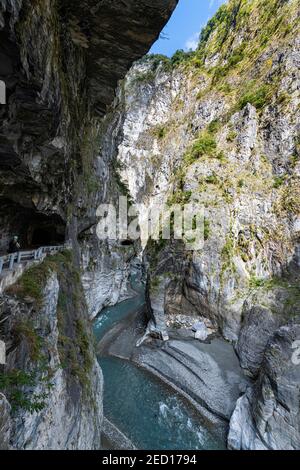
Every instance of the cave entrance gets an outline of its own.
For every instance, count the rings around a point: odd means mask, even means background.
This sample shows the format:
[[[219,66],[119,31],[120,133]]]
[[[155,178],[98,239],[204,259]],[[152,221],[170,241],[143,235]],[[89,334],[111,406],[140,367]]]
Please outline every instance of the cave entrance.
[[[57,216],[46,216],[38,214],[32,214],[32,217],[29,223],[27,231],[27,242],[30,247],[37,248],[43,246],[51,246],[60,245],[64,244],[65,240],[65,225],[61,218]]]
[[[41,228],[37,227],[33,231],[30,245],[34,247],[46,246],[55,245],[60,245],[64,243],[65,239],[64,235],[62,233],[58,233],[57,231],[57,227],[55,226],[47,226],[49,227],[45,227]]]
[[[14,236],[18,236],[22,250],[27,250],[36,249],[43,246],[50,246],[63,245],[65,241],[66,227],[65,221],[57,214],[52,214],[48,215],[37,212],[33,209],[24,207],[14,201],[0,197],[0,255],[8,254],[9,244]]]

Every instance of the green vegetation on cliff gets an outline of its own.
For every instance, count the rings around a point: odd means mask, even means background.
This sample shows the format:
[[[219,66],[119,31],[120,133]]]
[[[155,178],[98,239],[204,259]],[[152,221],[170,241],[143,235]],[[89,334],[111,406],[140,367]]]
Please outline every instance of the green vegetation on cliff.
[[[93,340],[86,314],[87,310],[83,289],[81,283],[79,270],[74,262],[72,252],[67,250],[52,256],[48,256],[42,263],[35,266],[26,271],[16,284],[9,289],[8,293],[16,296],[21,304],[25,301],[25,305],[33,305],[29,310],[24,305],[24,311],[29,311],[24,315],[15,319],[13,323],[12,333],[16,346],[20,345],[28,351],[23,367],[6,370],[0,374],[0,390],[5,392],[14,410],[22,408],[31,412],[42,410],[46,405],[52,385],[52,380],[55,370],[49,366],[49,347],[48,340],[42,332],[40,323],[42,315],[41,311],[49,300],[46,296],[45,288],[50,277],[55,273],[57,277],[59,286],[57,309],[58,351],[61,364],[55,367],[60,367],[64,370],[67,384],[72,387],[80,385],[81,389],[90,393],[90,373],[93,363],[92,354]],[[45,392],[41,394],[32,392],[43,381]]]

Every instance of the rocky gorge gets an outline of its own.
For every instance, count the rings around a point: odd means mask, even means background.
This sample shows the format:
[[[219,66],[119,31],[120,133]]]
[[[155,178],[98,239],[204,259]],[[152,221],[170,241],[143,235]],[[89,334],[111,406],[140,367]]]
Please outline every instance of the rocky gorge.
[[[0,339],[7,343],[7,365],[0,370],[0,448],[33,449],[99,449],[107,421],[103,421],[103,376],[97,358],[90,324],[103,310],[135,295],[129,282],[133,267],[144,273],[146,307],[128,322],[115,327],[98,350],[131,361],[177,389],[192,404],[229,449],[300,449],[299,419],[300,367],[293,359],[294,345],[300,338],[300,9],[298,0],[229,0],[203,29],[196,52],[178,52],[172,57],[145,55],[176,6],[176,0],[125,2],[0,0],[0,77],[7,85],[7,105],[0,108],[0,190],[1,250],[6,251],[10,235],[19,232],[23,245],[65,244],[65,250],[28,269],[0,298]],[[200,204],[204,209],[203,249],[188,250],[187,239],[122,241],[97,239],[97,209],[100,203],[118,203],[119,195],[127,196],[132,204],[142,204],[148,209],[157,205]],[[207,341],[195,340],[188,329],[201,320],[211,333]],[[145,310],[149,325],[145,336]]]

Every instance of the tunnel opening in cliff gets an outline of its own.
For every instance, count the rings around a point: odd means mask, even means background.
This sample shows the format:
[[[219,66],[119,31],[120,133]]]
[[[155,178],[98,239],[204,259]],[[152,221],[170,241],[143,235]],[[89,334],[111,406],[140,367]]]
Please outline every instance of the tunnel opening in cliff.
[[[46,215],[35,210],[34,208],[24,207],[19,204],[7,199],[0,199],[0,253],[3,254],[7,253],[10,241],[14,236],[18,236],[20,241],[21,249],[33,249],[43,246],[62,245],[65,241],[66,224],[60,216],[56,214]]]
[[[49,246],[62,245],[65,241],[65,228],[60,221],[51,218],[46,217],[43,221],[40,217],[40,219],[33,222],[29,228],[27,234],[27,238],[29,243],[31,247]]]

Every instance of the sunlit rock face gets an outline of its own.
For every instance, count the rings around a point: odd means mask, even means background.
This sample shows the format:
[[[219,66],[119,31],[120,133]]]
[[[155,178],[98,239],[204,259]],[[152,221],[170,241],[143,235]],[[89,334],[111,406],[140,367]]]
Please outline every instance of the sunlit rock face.
[[[103,249],[95,234],[97,206],[120,191],[114,176],[112,160],[115,154],[114,144],[107,135],[111,129],[102,118],[113,99],[117,81],[123,77],[133,61],[145,54],[159,34],[177,4],[177,0],[147,1],[92,1],[78,2],[41,0],[36,2],[3,0],[0,5],[0,20],[1,54],[0,77],[6,84],[7,105],[0,108],[0,219],[1,223],[0,252],[6,252],[11,235],[18,233],[22,246],[59,244],[70,238],[77,251],[78,263],[81,257],[78,235],[84,250],[81,261],[88,271],[87,277],[96,291],[103,272],[108,270],[96,256]],[[117,276],[111,293],[97,293],[97,299],[88,296],[88,303],[94,315],[104,306],[121,298],[125,291],[128,274],[126,267],[127,253],[123,257],[123,252],[114,256],[116,268],[123,274]],[[92,257],[92,261],[86,265],[86,259]],[[110,249],[103,248],[109,254]]]
[[[205,212],[204,246],[202,250],[188,250],[184,240],[149,242],[144,253],[149,275],[148,290],[149,313],[163,329],[164,319],[183,314],[207,318],[228,339],[234,342],[242,366],[249,376],[260,381],[255,388],[255,399],[248,400],[249,412],[254,413],[252,406],[256,406],[254,426],[255,438],[268,448],[284,448],[280,433],[284,433],[280,418],[266,417],[265,395],[273,388],[273,373],[280,381],[280,366],[266,357],[271,341],[278,341],[279,332],[292,321],[299,325],[300,307],[299,285],[300,207],[299,88],[300,84],[299,27],[299,3],[295,1],[281,2],[256,0],[252,2],[243,1],[238,5],[233,0],[224,6],[204,31],[198,52],[176,65],[160,58],[147,58],[135,64],[120,87],[113,117],[118,147],[119,174],[128,188],[133,201],[144,204],[147,210],[155,205],[194,202],[199,203]],[[299,406],[292,397],[292,409],[285,418],[291,427],[288,446],[297,449],[299,433]],[[238,437],[234,442],[244,448],[260,446]],[[300,387],[296,375],[291,371],[294,397]],[[275,410],[283,394],[279,398],[275,395],[272,405]],[[268,37],[262,36],[267,23],[269,27]],[[270,379],[265,365],[272,369]],[[282,351],[282,357],[286,357],[287,351]]]

